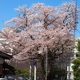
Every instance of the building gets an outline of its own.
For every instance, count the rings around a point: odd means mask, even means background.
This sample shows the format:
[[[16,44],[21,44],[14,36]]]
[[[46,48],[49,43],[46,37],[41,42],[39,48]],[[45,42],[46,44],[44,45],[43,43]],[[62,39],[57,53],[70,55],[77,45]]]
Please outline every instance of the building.
[[[0,52],[0,75],[3,75],[3,70],[4,66],[3,65],[5,60],[7,59],[8,60],[12,58],[12,56],[5,53],[1,51]],[[6,67],[8,65],[5,65],[5,69]]]
[[[74,50],[73,56],[71,60],[67,65],[67,80],[74,80],[73,69],[72,70],[73,63],[72,65],[72,60],[77,58],[78,51],[77,50],[75,46]],[[75,45],[76,47],[77,45],[77,40],[79,40],[80,38],[76,38],[75,41]]]

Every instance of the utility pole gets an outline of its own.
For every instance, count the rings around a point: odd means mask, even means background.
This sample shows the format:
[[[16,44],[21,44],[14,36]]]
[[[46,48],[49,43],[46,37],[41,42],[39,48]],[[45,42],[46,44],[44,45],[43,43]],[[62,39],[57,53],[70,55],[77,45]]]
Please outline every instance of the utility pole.
[[[32,64],[30,59],[30,71],[29,76],[29,80],[32,80]]]
[[[36,61],[35,59],[34,66],[34,80],[36,80],[36,71],[37,73],[36,65]]]

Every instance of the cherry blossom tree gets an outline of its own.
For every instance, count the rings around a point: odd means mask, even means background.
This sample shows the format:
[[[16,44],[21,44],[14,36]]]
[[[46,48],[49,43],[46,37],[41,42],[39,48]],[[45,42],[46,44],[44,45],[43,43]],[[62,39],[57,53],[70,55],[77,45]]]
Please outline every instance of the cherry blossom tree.
[[[77,24],[76,22],[78,18],[78,9],[75,3],[76,2],[68,2],[64,3],[59,6],[55,7],[51,6],[47,6],[42,3],[35,4],[28,8],[24,5],[25,6],[20,6],[14,10],[21,12],[20,13],[17,17],[13,18],[10,20],[5,22],[5,26],[1,32],[0,31],[0,35],[3,39],[4,37],[8,43],[6,43],[2,44],[5,52],[7,49],[8,53],[9,53],[13,55],[13,59],[12,60],[25,61],[31,57],[34,57],[41,61],[41,65],[43,69],[44,68],[45,58],[46,53],[48,53],[48,62],[49,72],[50,72],[55,62],[55,61],[59,61],[65,59],[65,61],[67,61],[66,59],[70,59],[71,55],[72,56],[74,45],[75,39],[74,32],[77,26],[75,25]],[[45,52],[45,48],[47,48],[46,50]],[[44,73],[45,75],[45,72]]]

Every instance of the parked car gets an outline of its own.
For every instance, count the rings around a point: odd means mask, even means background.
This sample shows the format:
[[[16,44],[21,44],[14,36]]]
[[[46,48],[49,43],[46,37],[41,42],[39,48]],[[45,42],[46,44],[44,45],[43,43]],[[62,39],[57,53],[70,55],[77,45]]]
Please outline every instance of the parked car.
[[[0,78],[0,80],[5,80],[5,78]]]
[[[15,80],[17,79],[13,76],[7,76],[7,79],[10,80]]]
[[[8,74],[7,79],[10,80],[30,80],[26,77],[20,76],[15,76],[11,75],[9,76]]]
[[[15,79],[20,80],[28,80],[28,78],[27,77],[19,76]]]

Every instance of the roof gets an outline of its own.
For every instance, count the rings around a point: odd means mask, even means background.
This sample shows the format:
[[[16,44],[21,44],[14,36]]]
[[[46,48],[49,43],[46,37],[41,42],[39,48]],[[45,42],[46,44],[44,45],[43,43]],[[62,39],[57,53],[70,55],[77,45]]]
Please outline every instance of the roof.
[[[11,59],[12,57],[12,56],[1,51],[0,52],[0,57],[2,57],[4,59]]]

